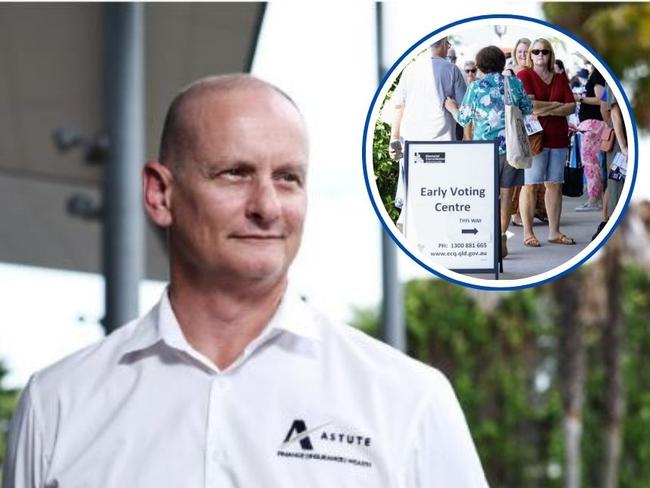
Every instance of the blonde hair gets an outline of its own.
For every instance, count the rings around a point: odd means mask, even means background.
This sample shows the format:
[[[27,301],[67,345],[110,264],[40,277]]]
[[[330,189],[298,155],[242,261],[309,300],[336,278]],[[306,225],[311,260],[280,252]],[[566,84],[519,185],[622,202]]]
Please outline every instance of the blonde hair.
[[[526,38],[520,38],[515,44],[512,53],[512,68],[525,67],[529,67],[530,63],[528,59],[529,57],[529,53],[528,51],[531,45],[530,39]],[[516,53],[517,49],[520,44],[523,44],[527,46],[526,65],[519,65],[518,62]]]
[[[528,51],[527,60],[528,65],[532,67],[533,66],[531,54],[532,49],[535,44],[539,43],[543,45],[543,49],[547,49],[550,50],[550,53],[547,64],[547,71],[554,72],[555,58],[554,50],[551,44],[547,39],[543,38],[538,38],[531,44]]]

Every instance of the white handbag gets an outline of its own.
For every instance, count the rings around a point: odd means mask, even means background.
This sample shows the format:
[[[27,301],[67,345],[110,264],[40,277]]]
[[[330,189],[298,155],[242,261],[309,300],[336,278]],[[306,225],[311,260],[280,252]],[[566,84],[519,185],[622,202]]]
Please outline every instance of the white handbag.
[[[526,169],[531,167],[533,157],[526,128],[524,122],[524,117],[519,107],[515,106],[508,76],[504,76],[504,97],[506,157],[508,164],[517,169]]]

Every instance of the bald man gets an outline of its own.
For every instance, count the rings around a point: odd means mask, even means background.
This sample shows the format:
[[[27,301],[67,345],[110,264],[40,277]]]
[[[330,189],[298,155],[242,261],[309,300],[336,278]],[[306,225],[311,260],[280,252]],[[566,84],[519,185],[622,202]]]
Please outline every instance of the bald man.
[[[303,118],[293,102],[279,89],[248,75],[228,75],[199,80],[176,96],[166,118],[158,161],[149,161],[144,167],[144,205],[150,220],[168,231],[171,282],[157,305],[146,316],[125,325],[101,341],[32,376],[12,422],[4,480],[4,487],[184,487],[428,487],[432,486],[483,487],[487,484],[462,413],[448,381],[438,371],[419,363],[349,327],[330,320],[304,303],[287,285],[287,271],[298,250],[305,216],[308,143]]]

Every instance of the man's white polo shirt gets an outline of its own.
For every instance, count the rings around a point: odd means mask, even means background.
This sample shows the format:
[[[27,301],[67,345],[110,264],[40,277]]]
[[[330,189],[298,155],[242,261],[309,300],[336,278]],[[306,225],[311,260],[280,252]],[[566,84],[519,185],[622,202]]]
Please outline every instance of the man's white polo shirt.
[[[289,292],[271,322],[232,365],[222,372],[186,342],[165,293],[160,303],[143,318],[121,328],[97,344],[83,350],[34,375],[23,394],[11,427],[9,451],[4,468],[4,487],[183,488],[204,487],[233,488],[435,487],[454,488],[487,486],[468,428],[452,389],[443,375],[350,327],[330,321]]]

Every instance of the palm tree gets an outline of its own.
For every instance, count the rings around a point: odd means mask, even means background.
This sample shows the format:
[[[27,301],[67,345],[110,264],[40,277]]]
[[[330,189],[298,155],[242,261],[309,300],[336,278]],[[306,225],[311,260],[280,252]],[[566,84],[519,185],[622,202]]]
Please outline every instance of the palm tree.
[[[647,267],[650,263],[650,256],[648,252],[647,243],[650,237],[650,202],[646,201],[630,207],[628,213],[617,230],[604,248],[602,256],[598,264],[602,270],[599,285],[603,291],[602,336],[602,347],[605,378],[604,392],[604,427],[603,450],[604,454],[602,470],[603,488],[614,488],[618,487],[619,470],[622,448],[622,429],[625,406],[622,359],[625,336],[625,323],[623,317],[622,304],[624,300],[621,280],[624,264]],[[644,243],[642,246],[634,243]]]
[[[603,403],[604,407],[603,460],[601,476],[603,488],[614,488],[618,487],[619,471],[622,448],[622,429],[625,406],[622,360],[625,330],[622,308],[623,301],[621,280],[625,263],[650,268],[650,251],[646,243],[650,240],[650,201],[632,205],[624,219],[594,262],[582,269],[555,281],[550,287],[555,309],[555,321],[558,332],[558,375],[564,411],[565,488],[579,488],[581,484],[581,460],[582,416],[585,399],[586,357],[584,333],[587,328],[600,328],[604,375]]]
[[[549,288],[555,304],[555,320],[558,331],[558,374],[564,414],[563,425],[565,453],[565,488],[579,488],[581,483],[581,458],[580,443],[582,435],[582,413],[584,402],[586,357],[583,336],[584,323],[579,315],[583,272],[578,271],[554,281]]]

